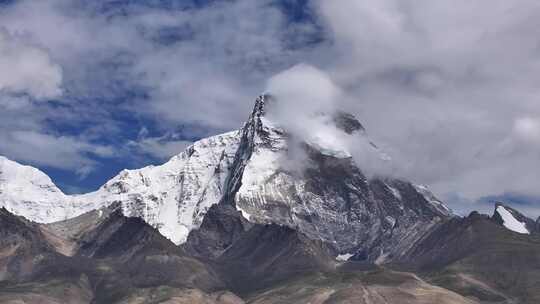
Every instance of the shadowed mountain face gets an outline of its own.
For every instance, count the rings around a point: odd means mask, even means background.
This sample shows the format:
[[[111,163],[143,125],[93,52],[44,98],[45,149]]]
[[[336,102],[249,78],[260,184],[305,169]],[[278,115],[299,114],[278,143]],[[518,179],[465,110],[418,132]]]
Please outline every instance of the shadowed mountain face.
[[[45,259],[55,256],[56,254],[52,246],[45,240],[45,236],[40,230],[38,225],[27,221],[24,218],[13,215],[3,208],[0,211],[0,279],[3,281],[19,281],[29,279],[39,270],[40,262]]]
[[[433,283],[455,291],[463,295],[473,297],[489,303],[500,301],[504,303],[540,303],[540,290],[536,287],[540,286],[540,238],[536,235],[523,234],[511,230],[499,224],[497,217],[490,217],[473,212],[470,216],[463,218],[455,218],[441,225],[427,237],[417,243],[402,262],[400,268],[418,272],[426,276]]]
[[[4,303],[10,300],[20,299],[29,303],[111,303],[120,302],[133,297],[192,297],[210,300],[218,295],[212,293],[224,289],[224,284],[210,267],[189,256],[154,229],[140,219],[124,217],[119,210],[113,207],[87,214],[75,219],[51,225],[39,226],[2,210],[0,223],[3,243],[2,260],[3,271],[0,293],[0,302]],[[60,254],[66,247],[71,248],[69,256]]]
[[[90,303],[360,303],[538,303],[539,295],[536,287],[540,282],[540,240],[537,236],[517,233],[497,223],[496,219],[474,213],[466,218],[453,218],[440,224],[406,253],[399,262],[382,267],[366,262],[336,260],[336,250],[321,240],[313,240],[301,233],[284,225],[248,223],[231,205],[214,205],[200,229],[193,232],[184,247],[178,247],[140,219],[124,217],[115,206],[88,213],[72,220],[45,225],[31,223],[4,210],[0,213],[2,238],[0,303]],[[201,244],[212,244],[211,251]]]
[[[208,261],[214,265],[226,282],[228,287],[235,292],[243,295],[271,285],[277,282],[306,274],[334,270],[337,264],[334,258],[336,254],[332,247],[321,241],[314,241],[294,229],[273,224],[252,224],[245,220],[239,211],[226,204],[221,204],[211,207],[200,229],[193,231],[184,247],[187,251]]]
[[[5,240],[16,240],[19,247],[2,252],[2,265],[8,265],[0,283],[0,303],[192,303],[219,304],[262,303],[341,303],[346,300],[354,303],[359,299],[368,299],[366,303],[384,303],[381,299],[396,299],[406,294],[410,303],[429,303],[427,299],[440,298],[443,303],[475,303],[450,291],[430,285],[413,275],[383,270],[367,264],[344,264],[333,259],[334,252],[320,241],[314,241],[290,228],[274,225],[253,225],[237,236],[232,244],[212,261],[197,260],[159,234],[156,230],[137,218],[126,218],[114,209],[109,208],[82,215],[77,219],[44,226],[33,224],[4,210],[0,222]],[[71,248],[70,256],[59,254],[67,247]],[[426,289],[434,291],[432,295],[421,295]],[[391,289],[398,286],[401,291],[397,294]],[[32,265],[32,267],[13,267],[13,265]]]

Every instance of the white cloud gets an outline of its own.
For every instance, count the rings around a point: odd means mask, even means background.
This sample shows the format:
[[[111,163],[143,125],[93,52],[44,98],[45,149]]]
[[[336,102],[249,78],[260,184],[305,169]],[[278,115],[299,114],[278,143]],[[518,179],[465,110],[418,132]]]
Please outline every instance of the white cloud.
[[[46,51],[31,44],[25,41],[24,38],[11,35],[0,27],[0,92],[13,93],[17,94],[26,93],[36,99],[43,99],[59,97],[62,93],[62,70],[60,66],[53,62]]]
[[[539,91],[537,84],[540,79],[540,61],[537,30],[540,26],[540,8],[537,1],[491,1],[488,5],[482,2],[456,1],[449,3],[434,1],[410,4],[395,0],[351,1],[340,2],[318,0],[316,6],[331,36],[334,52],[320,54],[326,64],[322,67],[352,100],[346,107],[351,111],[357,113],[376,143],[390,153],[401,173],[417,182],[430,184],[439,195],[458,193],[472,200],[481,196],[515,191],[540,196],[538,145],[534,139],[538,137],[536,117],[540,114]]]
[[[243,0],[212,4],[203,8],[183,11],[152,9],[143,6],[131,5],[125,7],[125,14],[96,13],[82,8],[72,1],[63,0],[21,1],[0,13],[0,24],[11,33],[23,33],[36,43],[49,51],[53,59],[61,64],[64,69],[64,81],[70,85],[70,94],[108,96],[115,93],[113,84],[123,82],[148,89],[149,100],[131,101],[134,105],[129,109],[156,121],[164,127],[185,123],[196,124],[222,130],[236,128],[249,112],[249,106],[261,91],[266,77],[288,64],[301,52],[287,49],[286,37],[290,33],[295,33],[295,38],[311,31],[310,26],[296,26],[287,24],[282,13],[270,0],[258,1]],[[183,40],[158,44],[164,28],[175,35],[185,36]]]
[[[75,171],[82,177],[86,176],[100,164],[88,157],[91,155],[103,157],[112,157],[115,152],[112,147],[89,143],[85,141],[73,137],[63,136],[55,136],[34,131],[27,130],[25,131],[13,131],[8,133],[0,132],[0,142],[9,144],[0,144],[0,155],[13,155],[19,161],[46,166]]]
[[[173,156],[178,154],[184,151],[186,147],[187,147],[194,142],[182,140],[173,140],[163,137],[152,137],[148,138],[141,138],[137,141],[133,141],[129,143],[130,148],[135,148],[137,152],[145,154],[161,160],[166,160]]]
[[[527,117],[522,117],[515,120],[514,125],[514,130],[519,137],[524,140],[538,143],[540,140],[540,120],[535,118]]]
[[[283,166],[290,170],[294,169],[300,170],[308,165],[307,158],[301,144],[305,141],[322,148],[346,153],[345,134],[328,122],[329,117],[320,113],[333,113],[336,108],[336,103],[343,93],[322,70],[307,64],[300,64],[277,74],[268,80],[265,91],[273,97],[265,106],[266,116],[270,123],[284,129],[290,134],[288,159],[283,159]]]
[[[293,115],[310,115],[317,112],[329,112],[333,111],[337,108],[340,101],[344,96],[340,89],[325,72],[313,66],[306,64],[300,64],[277,74],[270,78],[267,83],[266,91],[277,98],[279,103],[284,103],[282,106],[274,108],[283,112],[278,115],[283,118],[285,114]],[[297,122],[301,124],[301,119]]]
[[[391,169],[385,160],[385,156],[371,145],[369,138],[362,133],[349,134],[337,127],[333,121],[335,116],[339,111],[348,98],[341,88],[335,84],[325,72],[313,66],[305,64],[299,64],[272,77],[268,81],[266,90],[273,98],[267,106],[267,118],[271,123],[279,126],[291,134],[291,145],[305,142],[328,153],[343,156],[352,156],[355,161],[363,170],[365,174],[373,175],[391,173]],[[295,162],[301,167],[307,165],[305,156],[298,147],[292,147],[294,161],[285,162],[287,166],[295,166]]]

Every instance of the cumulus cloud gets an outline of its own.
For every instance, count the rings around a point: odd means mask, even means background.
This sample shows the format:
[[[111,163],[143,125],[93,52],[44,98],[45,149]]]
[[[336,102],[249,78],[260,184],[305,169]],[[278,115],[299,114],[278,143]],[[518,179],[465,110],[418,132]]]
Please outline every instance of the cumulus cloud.
[[[24,131],[15,131],[7,133],[0,132],[0,140],[4,143],[9,143],[0,146],[0,154],[5,155],[15,155],[19,161],[27,163],[36,164],[74,171],[82,178],[94,170],[99,163],[87,157],[89,155],[93,155],[103,157],[111,157],[115,153],[113,147],[95,144],[91,144],[85,141],[73,137],[61,136],[56,136],[35,131],[26,130]]]
[[[141,153],[145,155],[149,155],[162,161],[167,160],[173,156],[178,154],[185,150],[185,148],[192,144],[193,142],[185,140],[179,139],[178,136],[172,133],[156,137],[152,137],[148,136],[149,130],[144,126],[139,132],[138,139],[135,141],[130,141],[128,144],[129,147],[136,150],[136,152]]]
[[[161,137],[157,138],[146,138],[138,142],[132,142],[131,146],[137,148],[139,152],[150,155],[160,160],[166,160],[171,157],[184,151],[192,142],[188,141],[180,140],[166,140]]]
[[[275,75],[268,80],[266,87],[266,91],[278,100],[277,106],[269,108],[271,111],[270,116],[274,115],[278,119],[288,124],[302,124],[303,116],[309,116],[319,112],[328,113],[335,111],[339,106],[338,104],[343,97],[343,93],[340,88],[336,85],[326,73],[312,65],[304,64],[300,64],[292,67]],[[300,126],[294,127],[299,128]]]
[[[15,94],[28,94],[37,100],[42,99],[59,97],[62,93],[61,87],[62,81],[62,70],[60,66],[53,62],[46,51],[30,43],[26,42],[24,38],[11,35],[0,27],[0,92]]]
[[[313,31],[308,25],[296,26],[288,22],[282,12],[271,0],[259,1],[243,0],[211,3],[200,9],[170,10],[135,4],[122,7],[123,13],[119,14],[116,10],[103,10],[98,3],[81,5],[77,1],[57,0],[42,1],[22,1],[0,12],[0,25],[11,33],[22,33],[50,52],[52,58],[60,63],[64,69],[65,82],[70,86],[70,93],[80,96],[114,97],[120,88],[116,84],[143,89],[148,96],[139,100],[133,99],[129,110],[152,119],[159,115],[158,123],[165,127],[172,127],[180,122],[204,125],[211,128],[225,130],[238,125],[245,117],[254,98],[262,91],[264,82],[268,76],[284,67],[305,51],[290,49],[288,38],[293,32],[296,39]]]
[[[85,4],[75,1],[50,0],[46,1],[19,1],[2,7],[0,14],[0,109],[0,135],[3,139],[0,152],[21,161],[31,161],[35,164],[72,170],[77,160],[86,173],[96,164],[88,150],[95,141],[109,142],[117,140],[114,148],[119,156],[127,150],[137,149],[136,153],[159,159],[178,153],[189,142],[166,135],[179,125],[195,125],[206,132],[197,132],[198,136],[238,127],[249,110],[249,105],[260,90],[256,80],[265,76],[253,74],[253,66],[277,68],[268,61],[269,55],[282,54],[282,15],[273,7],[264,8],[268,3],[244,1],[211,5],[202,9],[172,10],[136,5],[123,6],[124,13],[103,9],[99,3]],[[146,119],[157,130],[166,134],[147,138],[126,138],[126,116],[131,123]],[[46,152],[41,158],[36,154],[36,135],[30,142],[28,134],[40,134]],[[53,98],[74,101],[67,106],[35,102]],[[63,157],[53,157],[55,148]],[[168,39],[167,33],[172,33],[172,39]],[[63,87],[67,88],[61,97]]]

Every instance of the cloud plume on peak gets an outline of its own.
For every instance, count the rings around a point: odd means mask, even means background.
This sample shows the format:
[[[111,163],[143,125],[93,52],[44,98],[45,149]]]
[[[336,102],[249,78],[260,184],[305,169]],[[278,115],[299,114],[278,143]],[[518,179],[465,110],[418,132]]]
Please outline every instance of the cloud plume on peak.
[[[277,74],[270,78],[267,84],[266,90],[275,101],[270,103],[267,109],[266,118],[272,123],[283,129],[290,137],[290,149],[297,154],[303,150],[297,146],[306,143],[324,154],[340,158],[352,157],[365,173],[369,175],[386,175],[391,174],[388,158],[370,142],[360,122],[353,116],[344,112],[342,108],[348,97],[340,87],[334,83],[330,76],[319,68],[306,64],[300,64]],[[294,160],[303,159],[301,163],[306,164],[305,155],[295,155]]]

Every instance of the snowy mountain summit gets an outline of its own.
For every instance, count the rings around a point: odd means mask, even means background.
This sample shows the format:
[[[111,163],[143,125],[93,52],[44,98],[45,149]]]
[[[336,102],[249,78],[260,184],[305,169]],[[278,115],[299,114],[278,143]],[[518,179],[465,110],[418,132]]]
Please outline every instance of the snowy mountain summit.
[[[37,169],[19,164],[2,157],[0,161],[0,204],[11,212],[36,222],[49,223],[74,217],[91,210],[120,202],[122,211],[126,216],[142,218],[176,244],[183,244],[192,230],[199,228],[209,208],[216,204],[231,204],[245,220],[257,224],[275,224],[295,229],[310,238],[330,244],[341,257],[372,260],[380,263],[396,259],[434,226],[446,218],[452,217],[451,211],[424,187],[402,180],[391,178],[368,177],[352,156],[348,146],[335,139],[334,132],[341,132],[347,140],[356,138],[370,144],[360,147],[387,159],[369,140],[362,124],[352,115],[340,112],[316,114],[323,127],[314,134],[293,130],[272,116],[271,106],[274,101],[270,96],[264,95],[259,97],[249,118],[240,130],[210,137],[196,142],[161,166],[150,166],[136,170],[124,170],[95,192],[81,195],[67,195],[61,192],[45,174]]]

